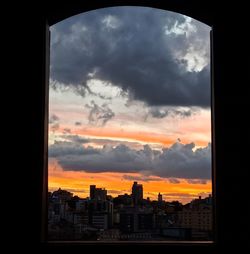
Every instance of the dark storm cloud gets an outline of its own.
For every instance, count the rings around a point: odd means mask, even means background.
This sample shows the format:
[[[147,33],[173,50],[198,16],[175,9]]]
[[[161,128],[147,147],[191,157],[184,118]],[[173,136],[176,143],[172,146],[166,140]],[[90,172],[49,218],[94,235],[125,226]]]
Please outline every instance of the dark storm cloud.
[[[91,147],[85,148],[79,143],[57,141],[57,142],[49,147],[49,156],[52,157],[57,158],[58,162],[64,170],[68,170],[83,171],[95,173],[102,172],[122,172],[126,173],[131,172],[144,174],[143,173],[147,172],[147,176],[158,176],[168,178],[204,179],[211,179],[211,148],[210,143],[207,147],[197,149],[193,152],[194,143],[184,145],[179,142],[174,143],[172,146],[161,151],[152,150],[147,144],[140,150],[136,150],[122,144],[115,147],[107,145],[100,149]]]
[[[148,8],[119,7],[115,8],[107,8],[85,13],[71,18],[59,23],[52,27],[51,60],[51,79],[62,83],[75,89],[83,96],[92,92],[87,83],[93,77],[120,87],[130,98],[143,101],[150,105],[197,106],[208,107],[210,103],[210,75],[209,64],[200,71],[187,71],[187,61],[176,55],[186,55],[191,49],[201,52],[208,60],[209,48],[209,27],[195,21],[190,22],[195,26],[197,31],[189,36],[185,33],[176,34],[172,32],[166,33],[175,27],[185,26],[185,18],[181,15],[170,12]]]

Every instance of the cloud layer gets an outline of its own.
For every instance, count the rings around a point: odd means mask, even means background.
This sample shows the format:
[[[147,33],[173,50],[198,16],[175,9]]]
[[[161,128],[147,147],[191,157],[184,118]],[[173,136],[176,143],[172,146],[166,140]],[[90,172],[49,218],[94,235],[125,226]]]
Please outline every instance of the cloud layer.
[[[56,158],[61,166],[64,170],[82,171],[95,173],[102,172],[122,172],[126,173],[131,172],[135,172],[143,174],[147,176],[156,176],[174,179],[175,178],[198,179],[211,179],[211,148],[210,144],[204,148],[199,148],[194,151],[195,143],[186,144],[186,145],[179,142],[174,143],[173,145],[160,151],[151,149],[149,145],[145,145],[143,149],[137,150],[130,148],[123,144],[118,145],[114,147],[106,145],[99,149],[90,146],[85,147],[81,144],[86,141],[77,141],[75,137],[74,138],[76,142],[60,141],[55,141],[55,143],[49,147],[49,157]]]
[[[210,81],[209,58],[209,27],[194,20],[188,19],[182,15],[155,9],[134,7],[117,7],[97,10],[78,15],[59,23],[52,27],[51,51],[51,79],[74,89],[83,96],[92,91],[88,84],[93,79],[98,79],[118,87],[132,99],[139,100],[153,106],[165,105],[176,106],[191,106],[210,107]]]
[[[107,104],[104,104],[100,106],[98,105],[92,100],[90,104],[87,104],[86,103],[85,108],[89,109],[89,114],[88,119],[90,124],[93,125],[99,125],[103,126],[110,120],[115,116],[115,113],[109,108]]]

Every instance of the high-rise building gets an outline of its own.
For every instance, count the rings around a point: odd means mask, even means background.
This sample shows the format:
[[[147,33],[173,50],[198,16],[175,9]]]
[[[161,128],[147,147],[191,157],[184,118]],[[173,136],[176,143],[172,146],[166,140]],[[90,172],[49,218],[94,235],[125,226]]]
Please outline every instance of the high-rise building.
[[[96,185],[90,185],[90,199],[92,200],[96,199],[94,200],[100,200],[105,201],[107,197],[107,190],[100,188],[96,188]]]
[[[159,193],[158,196],[158,202],[162,202],[163,201],[162,196],[163,195]]]
[[[132,190],[132,196],[134,204],[135,205],[139,204],[143,199],[143,188],[142,184],[138,184],[136,181],[133,183]]]
[[[90,199],[94,199],[95,195],[95,193],[96,185],[90,185]]]

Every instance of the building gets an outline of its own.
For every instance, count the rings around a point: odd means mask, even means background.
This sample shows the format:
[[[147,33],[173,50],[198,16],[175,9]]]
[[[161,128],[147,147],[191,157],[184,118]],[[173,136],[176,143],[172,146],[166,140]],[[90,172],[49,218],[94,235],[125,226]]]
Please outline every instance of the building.
[[[212,209],[211,196],[202,200],[200,196],[199,199],[194,200],[190,203],[184,206],[182,211],[178,211],[178,223],[180,227],[185,228],[191,228],[194,230],[211,232],[212,230],[212,216],[213,212]]]
[[[108,218],[108,214],[106,213],[94,213],[92,216],[92,223],[91,223],[94,228],[100,229],[107,230],[109,226]]]
[[[154,210],[145,208],[141,209],[137,207],[126,207],[120,211],[120,230],[123,232],[129,233],[140,232],[146,232],[151,230],[154,228],[155,222],[153,211]]]
[[[135,205],[136,205],[140,204],[143,200],[143,188],[142,184],[138,184],[136,181],[133,183],[132,190],[132,196],[134,204]]]
[[[62,190],[60,187],[58,190],[53,192],[51,196],[51,197],[53,200],[56,199],[60,201],[60,202],[64,202],[69,200],[73,197],[73,193],[66,191],[67,190]]]
[[[100,188],[96,188],[96,185],[90,185],[90,198],[91,200],[95,199],[96,200],[100,200],[105,201],[107,198],[107,190]]]
[[[158,202],[162,202],[163,201],[162,194],[159,193],[158,196]]]

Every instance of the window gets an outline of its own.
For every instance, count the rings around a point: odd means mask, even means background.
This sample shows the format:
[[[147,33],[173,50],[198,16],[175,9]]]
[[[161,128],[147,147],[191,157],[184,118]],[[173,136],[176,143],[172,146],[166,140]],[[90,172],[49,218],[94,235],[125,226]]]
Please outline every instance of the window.
[[[199,215],[204,205],[209,201],[211,216],[213,211],[212,207],[211,112],[210,59],[210,28],[206,25],[180,14],[144,7],[115,7],[88,12],[61,22],[51,27],[51,67],[49,105],[49,160],[48,164],[49,182],[49,193],[48,232],[49,240],[113,241],[115,234],[116,240],[127,239],[134,242],[140,239],[151,241],[184,240],[196,240],[196,235],[191,232],[196,226],[191,219],[193,211]],[[190,216],[188,227],[191,233],[180,222],[181,216]],[[198,240],[212,240],[211,228]],[[167,212],[171,207],[173,212]]]

